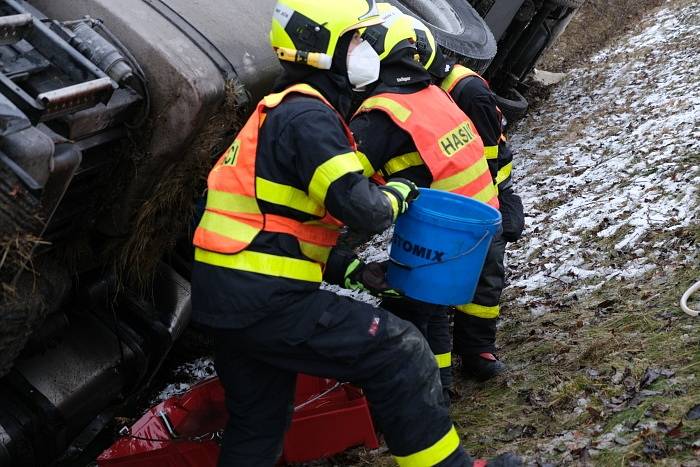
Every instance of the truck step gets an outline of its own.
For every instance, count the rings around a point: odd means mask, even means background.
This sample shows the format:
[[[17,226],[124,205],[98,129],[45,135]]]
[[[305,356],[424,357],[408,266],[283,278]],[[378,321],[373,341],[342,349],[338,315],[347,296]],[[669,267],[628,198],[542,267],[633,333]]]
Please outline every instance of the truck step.
[[[24,13],[5,16],[0,16],[0,45],[11,45],[23,39],[28,30],[32,27],[33,21],[31,14]]]

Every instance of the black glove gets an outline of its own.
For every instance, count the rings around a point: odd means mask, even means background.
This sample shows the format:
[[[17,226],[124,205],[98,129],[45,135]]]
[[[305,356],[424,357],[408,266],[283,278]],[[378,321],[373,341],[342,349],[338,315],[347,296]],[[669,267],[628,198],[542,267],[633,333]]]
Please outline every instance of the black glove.
[[[402,296],[401,292],[390,287],[386,281],[387,261],[383,262],[377,262],[365,263],[358,259],[354,259],[349,265],[345,274],[344,286],[348,289],[367,292],[373,295],[384,298],[392,297],[397,298]]]
[[[397,208],[394,217],[404,213],[408,208],[409,203],[416,199],[418,197],[419,193],[417,186],[409,180],[402,178],[395,178],[388,181],[386,184],[379,187],[386,195],[394,198],[397,203]],[[393,202],[391,206],[395,206]]]

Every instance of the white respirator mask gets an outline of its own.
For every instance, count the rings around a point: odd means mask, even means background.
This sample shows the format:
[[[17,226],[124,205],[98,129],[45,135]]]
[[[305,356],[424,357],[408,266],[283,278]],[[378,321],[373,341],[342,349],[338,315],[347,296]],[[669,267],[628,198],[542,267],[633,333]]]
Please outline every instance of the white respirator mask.
[[[361,90],[366,86],[374,82],[379,78],[380,68],[380,58],[368,41],[362,41],[347,55],[347,72],[349,80],[355,90]]]

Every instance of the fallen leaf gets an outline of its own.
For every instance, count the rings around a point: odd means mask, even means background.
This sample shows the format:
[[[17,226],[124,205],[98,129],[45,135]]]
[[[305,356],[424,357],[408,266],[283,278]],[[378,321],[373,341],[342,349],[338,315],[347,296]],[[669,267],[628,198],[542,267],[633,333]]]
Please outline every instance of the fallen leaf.
[[[614,308],[613,307],[617,301],[613,299],[609,299],[601,302],[596,305],[597,308],[602,310]]]
[[[630,444],[630,441],[622,437],[618,436],[614,438],[615,443],[620,444],[618,445],[626,446]]]
[[[696,420],[700,419],[700,404],[697,404],[689,410],[687,414],[686,413],[686,418],[689,420]]]
[[[624,374],[622,371],[618,370],[617,370],[615,374],[611,377],[611,382],[614,384],[620,384],[624,378]]]
[[[653,437],[647,437],[644,443],[643,452],[649,458],[654,460],[658,460],[667,457],[666,448],[664,444],[659,440]]]
[[[594,408],[589,406],[590,407],[586,407],[586,409],[590,416],[593,421],[598,421],[602,419],[602,413]]]
[[[659,414],[664,414],[670,410],[670,406],[661,402],[656,402],[652,404],[651,409],[652,413]]]
[[[666,435],[672,438],[678,438],[682,436],[682,428],[683,424],[681,420],[675,427],[667,432]]]
[[[661,377],[672,377],[675,373],[674,371],[667,369],[658,369],[648,368],[640,381],[639,387],[641,389],[650,385],[655,381]]]

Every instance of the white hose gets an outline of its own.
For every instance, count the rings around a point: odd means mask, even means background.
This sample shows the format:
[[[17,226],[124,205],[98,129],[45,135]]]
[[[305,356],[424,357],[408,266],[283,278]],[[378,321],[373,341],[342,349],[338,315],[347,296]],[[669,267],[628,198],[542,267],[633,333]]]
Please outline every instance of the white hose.
[[[691,316],[696,317],[700,314],[700,310],[695,310],[688,307],[687,303],[691,295],[696,292],[700,290],[700,281],[698,281],[687,290],[683,295],[680,302],[681,309],[687,314]]]

